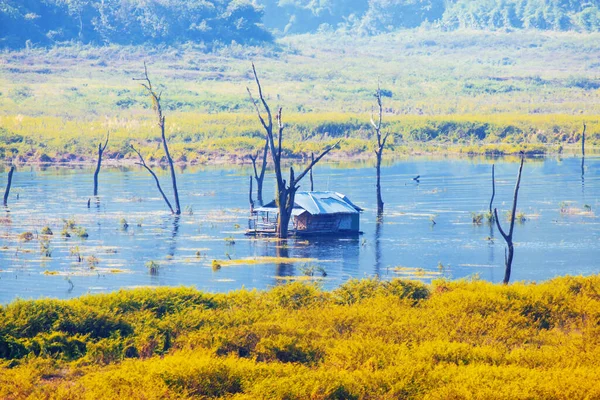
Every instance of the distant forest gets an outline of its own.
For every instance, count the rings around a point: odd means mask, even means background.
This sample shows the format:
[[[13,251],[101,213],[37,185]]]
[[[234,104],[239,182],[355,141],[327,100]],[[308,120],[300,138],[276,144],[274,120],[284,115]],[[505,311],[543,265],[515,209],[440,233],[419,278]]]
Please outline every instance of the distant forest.
[[[399,29],[426,26],[442,30],[471,29],[491,30],[504,29],[531,29],[594,32],[600,31],[600,0],[253,0],[0,0],[0,47],[18,48],[30,45],[48,45],[69,41],[97,44],[114,43],[121,44],[202,42],[208,44],[228,44],[232,42],[256,44],[272,41],[274,36],[280,35],[326,31],[342,31],[365,35],[372,35]]]

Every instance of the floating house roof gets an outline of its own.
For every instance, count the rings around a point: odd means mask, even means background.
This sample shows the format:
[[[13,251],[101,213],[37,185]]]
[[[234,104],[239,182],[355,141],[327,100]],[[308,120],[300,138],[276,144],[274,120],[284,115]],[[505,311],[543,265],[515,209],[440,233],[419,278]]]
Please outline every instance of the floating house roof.
[[[340,193],[331,191],[316,191],[311,192],[296,192],[293,215],[298,215],[306,211],[312,215],[339,214],[357,214],[363,210],[351,202],[348,197]],[[256,211],[260,211],[277,212],[277,207],[274,200],[264,206],[256,209]]]

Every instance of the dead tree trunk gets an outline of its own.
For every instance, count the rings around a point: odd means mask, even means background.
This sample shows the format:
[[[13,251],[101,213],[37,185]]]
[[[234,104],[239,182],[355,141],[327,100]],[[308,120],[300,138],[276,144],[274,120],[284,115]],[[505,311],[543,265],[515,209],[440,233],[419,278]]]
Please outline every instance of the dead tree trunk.
[[[6,187],[3,200],[3,205],[6,207],[8,203],[8,199],[12,183],[13,174],[15,170],[14,164],[10,170],[8,174],[7,186]]]
[[[249,184],[249,199],[250,209],[250,213],[253,214],[254,210],[254,201],[252,197],[252,189],[253,183],[252,185],[253,179],[252,175],[251,177],[250,175]]]
[[[493,218],[493,211],[492,206],[493,208],[493,203],[495,196],[495,166],[493,163],[492,168],[492,194],[489,206],[489,212],[492,216]]]
[[[496,207],[494,210],[494,214],[497,226],[499,231],[507,243],[508,252],[505,251],[505,273],[503,283],[508,285],[510,278],[514,253],[513,237],[513,233],[515,221],[517,204],[518,194],[523,166],[524,160],[522,156],[516,183],[513,200],[512,211],[509,230],[508,234],[504,232],[500,224],[500,221],[498,217],[498,213]]]
[[[382,136],[381,128],[382,126],[382,118],[383,112],[380,86],[378,85],[376,95],[378,110],[378,119],[377,124],[374,120],[372,115],[371,118],[371,123],[376,135],[377,141],[375,150],[376,158],[376,182],[377,204],[377,215],[380,216],[383,214],[384,204],[381,193],[381,165],[383,152],[385,145],[390,133],[389,131]]]
[[[260,206],[264,205],[263,204],[263,198],[262,194],[263,188],[263,183],[267,165],[267,158],[269,147],[269,143],[267,138],[264,147],[262,161],[260,174],[258,173],[256,163],[259,155],[258,151],[255,156],[251,155],[249,156],[252,162],[253,166],[254,173],[254,177],[257,183],[257,200]]]
[[[585,155],[585,137],[586,129],[586,125],[584,122],[583,126],[582,139],[582,156],[584,159]]]
[[[175,213],[172,206],[167,197],[162,189],[159,181],[156,175],[152,170],[145,162],[140,152],[133,147],[133,145],[130,145],[132,149],[138,156],[140,160],[141,161],[135,164],[140,165],[143,167],[151,174],[155,181],[158,189],[169,208],[172,213],[175,214]]]
[[[272,157],[276,178],[276,191],[275,198],[279,213],[278,217],[276,234],[280,238],[287,238],[289,223],[291,218],[296,192],[299,188],[298,184],[301,180],[313,167],[317,163],[328,153],[339,144],[339,141],[325,150],[306,167],[303,172],[296,177],[293,168],[290,168],[290,172],[289,181],[284,180],[281,166],[282,146],[282,136],[284,128],[282,120],[282,108],[279,108],[276,118],[278,124],[277,147],[275,143],[274,127],[273,122],[272,113],[263,95],[261,86],[256,71],[254,64],[252,64],[253,73],[258,89],[259,99],[267,115],[267,121],[263,118],[258,102],[253,99],[252,92],[247,88],[248,93],[257,113],[260,122],[265,130],[267,139]]]
[[[98,176],[100,171],[102,160],[103,153],[105,150],[109,141],[109,134],[111,133],[107,133],[106,141],[105,142],[103,146],[101,142],[98,145],[98,157],[96,169],[94,173],[94,196],[98,196]]]
[[[309,174],[310,182],[310,191],[313,192],[314,190],[313,170],[311,167],[310,172],[310,176]],[[311,152],[311,162],[314,162],[314,153]]]
[[[157,120],[157,124],[160,129],[162,142],[165,153],[169,166],[172,184],[175,203],[175,210],[171,209],[174,214],[180,215],[181,211],[176,178],[173,162],[169,150],[165,132],[165,119],[160,102],[161,97],[161,93],[156,93],[148,76],[146,64],[144,63],[144,78],[134,78],[134,80],[138,80],[146,82],[141,84],[148,92],[152,98],[153,108],[156,114]]]

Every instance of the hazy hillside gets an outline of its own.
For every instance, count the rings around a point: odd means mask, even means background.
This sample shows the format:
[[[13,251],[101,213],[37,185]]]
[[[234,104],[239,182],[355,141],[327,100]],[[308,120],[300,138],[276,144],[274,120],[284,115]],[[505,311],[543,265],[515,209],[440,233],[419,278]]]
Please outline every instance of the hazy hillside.
[[[579,31],[588,32],[600,30],[600,0],[577,1],[573,0],[319,0],[52,0],[0,0],[0,47],[19,48],[32,45],[51,45],[58,42],[71,41],[97,44],[116,43],[120,44],[201,42],[210,46],[232,43],[261,43],[272,40],[272,34],[279,35],[337,30],[362,35],[371,35],[406,28],[425,26],[442,30],[471,29],[492,30],[505,29],[535,29],[559,31]]]

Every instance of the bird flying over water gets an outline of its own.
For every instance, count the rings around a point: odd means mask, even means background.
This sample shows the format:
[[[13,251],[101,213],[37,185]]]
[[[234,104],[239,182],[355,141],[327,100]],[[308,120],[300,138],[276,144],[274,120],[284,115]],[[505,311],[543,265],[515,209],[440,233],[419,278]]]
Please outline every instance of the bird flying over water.
[[[419,174],[418,176],[417,176],[411,179],[413,179],[413,181],[419,182],[420,176]]]

